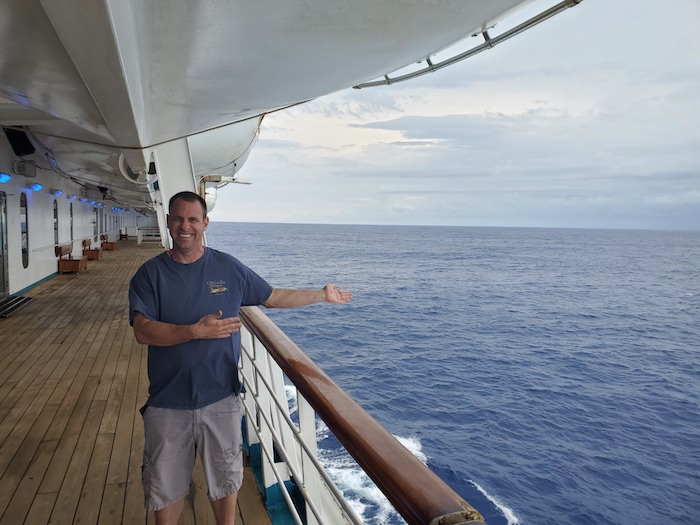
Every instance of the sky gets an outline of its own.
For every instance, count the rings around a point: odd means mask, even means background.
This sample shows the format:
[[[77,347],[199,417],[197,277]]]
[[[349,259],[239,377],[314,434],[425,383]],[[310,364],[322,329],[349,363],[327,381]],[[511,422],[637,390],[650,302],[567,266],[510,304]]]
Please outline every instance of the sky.
[[[348,89],[265,117],[257,145],[239,175],[252,185],[229,185],[221,190],[210,220],[251,222],[606,228],[700,230],[700,0],[584,0],[581,4],[488,51],[420,79],[390,86],[358,90]],[[557,2],[539,0],[516,17],[498,24],[490,33],[494,36]],[[469,39],[456,53],[480,43],[482,39]]]

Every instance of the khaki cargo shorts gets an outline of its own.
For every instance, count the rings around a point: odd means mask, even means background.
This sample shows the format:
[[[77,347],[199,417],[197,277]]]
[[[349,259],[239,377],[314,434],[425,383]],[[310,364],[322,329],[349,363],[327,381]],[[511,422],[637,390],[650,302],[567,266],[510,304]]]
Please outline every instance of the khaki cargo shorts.
[[[177,502],[188,495],[196,453],[200,455],[208,487],[208,495],[211,500],[217,500],[237,492],[242,485],[243,477],[241,422],[244,407],[239,396],[233,395],[229,397],[200,409],[192,410],[169,409],[149,406],[142,409],[145,437],[142,477],[146,509],[150,511],[160,510]]]

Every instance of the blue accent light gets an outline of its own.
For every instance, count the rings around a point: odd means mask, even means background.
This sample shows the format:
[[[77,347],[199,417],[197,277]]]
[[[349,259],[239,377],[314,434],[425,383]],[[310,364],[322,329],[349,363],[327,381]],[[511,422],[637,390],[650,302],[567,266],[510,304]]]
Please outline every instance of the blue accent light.
[[[84,197],[80,199],[81,202],[86,203],[88,202],[87,198]]]
[[[11,180],[11,176],[9,174],[5,173],[0,173],[0,183],[6,183]]]
[[[90,200],[90,204],[94,206],[96,203],[96,201],[92,200],[91,202]]]
[[[76,194],[72,194],[66,198],[70,199],[68,200],[73,200],[77,199],[77,195]]]
[[[36,192],[40,191],[43,187],[41,184],[37,183],[36,183],[29,186],[29,189]]]
[[[62,195],[62,190],[52,190],[51,193],[52,195],[57,196],[57,197]]]

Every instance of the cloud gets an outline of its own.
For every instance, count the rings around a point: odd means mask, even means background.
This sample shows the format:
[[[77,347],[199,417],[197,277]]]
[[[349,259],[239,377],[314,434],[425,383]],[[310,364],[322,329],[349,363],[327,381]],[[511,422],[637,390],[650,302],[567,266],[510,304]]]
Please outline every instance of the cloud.
[[[596,2],[590,0],[516,38],[460,64],[418,80],[382,88],[344,91],[264,118],[260,141],[241,174],[254,181],[253,186],[222,191],[213,219],[312,222],[526,226],[618,227],[700,229],[700,129],[695,122],[700,106],[700,37],[695,25],[700,17],[700,5],[694,0]],[[535,1],[532,14],[543,5]],[[463,46],[479,43],[475,38]]]
[[[431,146],[435,143],[432,141],[411,141],[405,140],[407,141],[399,141],[384,143],[387,146],[396,146],[404,148],[421,147]]]
[[[340,96],[331,98],[324,97],[299,107],[300,114],[320,114],[327,118],[346,118],[361,119],[370,114],[380,114],[401,110],[397,98],[387,92],[375,91],[358,96],[358,92],[353,90],[343,92]]]
[[[297,149],[302,145],[299,143],[291,140],[275,139],[266,139],[264,140],[259,140],[256,145],[256,149],[283,150],[293,150]]]

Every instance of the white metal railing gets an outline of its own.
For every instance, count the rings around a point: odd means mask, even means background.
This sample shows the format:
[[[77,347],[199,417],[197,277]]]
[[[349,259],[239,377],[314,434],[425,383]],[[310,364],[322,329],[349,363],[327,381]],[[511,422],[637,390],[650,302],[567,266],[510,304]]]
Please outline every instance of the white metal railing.
[[[35,252],[44,251],[54,249],[60,246],[80,242],[87,239],[93,239],[94,235],[88,235],[90,236],[77,237],[70,240],[63,241],[58,243],[51,244],[33,248],[30,251]]]
[[[260,446],[262,484],[266,492],[276,485],[284,498],[297,525],[329,525],[346,524],[359,525],[363,523],[330,478],[317,458],[316,413],[302,394],[296,391],[297,400],[298,424],[291,420],[283,372],[260,340],[244,327],[241,327],[241,378],[247,392],[243,395],[248,446]],[[306,507],[305,522],[292,502],[292,496],[284,483],[291,481],[295,483],[304,499]],[[275,451],[280,455],[279,459],[275,458]]]
[[[360,520],[318,462],[316,438],[316,413],[339,442],[377,486],[409,525],[430,525],[484,522],[483,516],[400,443],[396,438],[348,395],[257,307],[242,307],[239,314],[245,328],[241,332],[242,343],[241,372],[245,387],[246,433],[252,465],[262,473],[258,475],[269,508],[285,499],[296,522],[314,525],[360,524]],[[290,419],[285,386],[285,376],[296,388],[299,422],[295,423]],[[297,511],[291,504],[294,495],[303,511]],[[290,486],[294,494],[290,494],[286,486]],[[306,503],[300,502],[300,494]]]
[[[139,246],[145,241],[153,241],[158,242],[161,240],[160,229],[157,227],[139,227],[137,231],[137,245]]]

